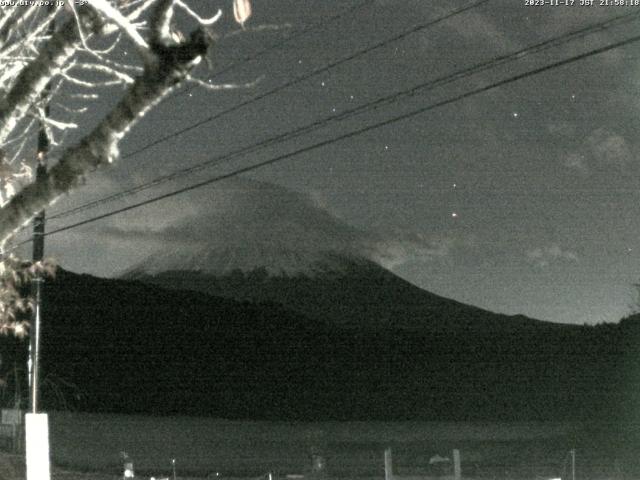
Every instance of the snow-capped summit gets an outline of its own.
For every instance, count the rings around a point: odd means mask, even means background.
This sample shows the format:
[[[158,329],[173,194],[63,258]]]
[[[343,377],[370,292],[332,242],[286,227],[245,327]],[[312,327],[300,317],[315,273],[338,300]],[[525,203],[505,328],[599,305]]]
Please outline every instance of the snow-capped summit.
[[[188,271],[219,275],[223,275],[237,270],[247,272],[261,268],[273,275],[313,274],[322,271],[342,268],[339,258],[366,259],[373,242],[372,237],[346,224],[315,205],[310,198],[274,185],[242,179],[217,186],[195,212],[189,212],[155,233],[142,232],[163,246],[124,274],[128,277],[157,274],[168,271]]]
[[[275,276],[293,276],[302,275],[311,276],[333,272],[344,272],[348,265],[354,262],[367,262],[364,258],[345,251],[341,253],[309,248],[287,249],[277,245],[266,245],[256,241],[256,244],[246,244],[233,247],[213,247],[206,244],[198,245],[190,249],[167,250],[150,255],[147,259],[125,273],[126,278],[136,278],[142,275],[156,275],[166,272],[187,271],[215,275],[225,275],[235,272],[250,272],[263,269],[267,274]]]
[[[126,273],[124,277],[175,289],[193,290],[243,301],[279,303],[310,318],[352,328],[383,328],[419,330],[493,329],[507,326],[520,328],[533,320],[498,315],[430,293],[402,279],[374,261],[376,238],[347,225],[314,204],[309,198],[272,185],[246,180],[240,180],[215,190],[199,215],[187,216],[159,233],[164,239],[164,249],[154,253]]]

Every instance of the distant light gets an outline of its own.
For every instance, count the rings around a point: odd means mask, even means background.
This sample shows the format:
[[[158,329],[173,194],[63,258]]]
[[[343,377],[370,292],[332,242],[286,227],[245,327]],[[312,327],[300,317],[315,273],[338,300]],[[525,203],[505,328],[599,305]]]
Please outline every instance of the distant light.
[[[455,212],[452,212],[451,216],[454,218],[457,218],[458,216],[459,215]]]
[[[517,112],[513,112],[513,114],[512,114],[514,118],[518,118],[519,117],[519,113]]]

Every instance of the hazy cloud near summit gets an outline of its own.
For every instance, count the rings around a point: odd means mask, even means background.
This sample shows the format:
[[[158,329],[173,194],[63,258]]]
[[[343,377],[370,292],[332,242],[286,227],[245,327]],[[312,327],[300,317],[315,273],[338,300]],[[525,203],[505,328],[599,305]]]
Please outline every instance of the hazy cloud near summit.
[[[546,267],[553,263],[560,261],[567,261],[574,262],[578,261],[578,256],[575,252],[561,248],[558,244],[552,244],[543,247],[539,247],[527,250],[525,254],[527,259],[536,266],[542,268]]]
[[[447,257],[456,243],[452,238],[432,236],[414,232],[400,232],[384,233],[356,228],[329,213],[310,195],[294,192],[273,184],[246,179],[234,179],[220,184],[189,202],[191,208],[186,210],[174,209],[166,213],[162,227],[151,230],[145,226],[119,224],[107,228],[105,234],[114,242],[139,243],[146,257],[152,248],[180,250],[210,246],[212,250],[250,244],[262,245],[270,250],[305,252],[333,251],[366,257],[388,268],[396,267],[410,261]]]
[[[602,128],[598,128],[592,132],[586,141],[591,154],[596,161],[605,164],[622,166],[631,160],[632,155],[628,144],[624,137],[614,132]]]
[[[569,153],[564,157],[563,162],[564,166],[578,173],[583,176],[587,176],[598,170],[601,171],[608,169],[624,169],[631,163],[633,156],[631,146],[627,140],[621,135],[616,132],[601,128],[597,128],[582,140],[581,148],[576,151]]]

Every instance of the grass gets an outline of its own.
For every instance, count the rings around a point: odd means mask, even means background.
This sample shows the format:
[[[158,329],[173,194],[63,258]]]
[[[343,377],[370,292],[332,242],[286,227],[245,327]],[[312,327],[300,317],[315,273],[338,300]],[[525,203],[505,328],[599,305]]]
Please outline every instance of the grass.
[[[257,477],[270,471],[281,475],[308,472],[311,464],[311,452],[318,452],[326,458],[328,472],[333,476],[352,476],[383,477],[382,453],[387,446],[394,451],[394,469],[398,475],[424,475],[433,473],[428,460],[435,454],[450,455],[451,449],[458,448],[462,451],[463,469],[470,474],[483,476],[483,471],[505,471],[522,466],[522,461],[541,470],[558,470],[573,438],[582,431],[583,425],[568,423],[465,423],[441,422],[340,422],[306,423],[232,421],[193,417],[155,417],[54,412],[50,414],[51,453],[53,461],[59,466],[76,471],[120,473],[122,464],[118,453],[125,450],[134,461],[136,473],[167,477],[171,472],[171,459],[175,458],[179,476],[216,476],[216,472],[222,477]]]

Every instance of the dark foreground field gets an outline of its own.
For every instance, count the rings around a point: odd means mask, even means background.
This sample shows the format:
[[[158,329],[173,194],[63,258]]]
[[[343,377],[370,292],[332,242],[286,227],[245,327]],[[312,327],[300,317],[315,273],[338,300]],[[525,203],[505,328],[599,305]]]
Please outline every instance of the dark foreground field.
[[[429,459],[435,455],[450,456],[453,448],[461,449],[463,476],[469,478],[570,478],[570,449],[576,448],[577,477],[581,479],[636,478],[637,434],[631,427],[617,434],[616,429],[591,426],[583,423],[464,423],[442,422],[339,422],[303,423],[227,421],[208,418],[184,417],[157,417],[54,413],[50,417],[52,459],[57,466],[68,470],[121,475],[120,452],[126,451],[133,460],[137,474],[145,476],[170,476],[171,459],[175,457],[178,476],[233,477],[253,478],[271,472],[280,477],[293,474],[309,474],[313,454],[322,456],[326,462],[326,476],[337,478],[365,477],[384,478],[383,453],[385,448],[392,447],[395,473],[399,476],[437,476],[449,472],[429,465]]]

